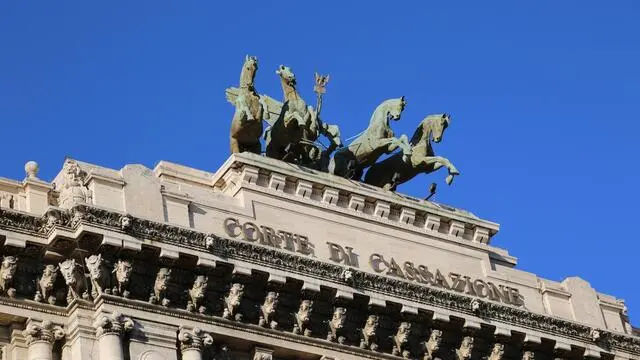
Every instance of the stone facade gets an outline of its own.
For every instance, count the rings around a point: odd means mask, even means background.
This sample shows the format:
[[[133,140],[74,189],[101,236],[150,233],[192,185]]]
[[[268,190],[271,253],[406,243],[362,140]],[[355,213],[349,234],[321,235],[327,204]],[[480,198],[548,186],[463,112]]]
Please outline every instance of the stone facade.
[[[500,226],[463,210],[423,200],[253,154],[233,154],[215,174],[163,161],[153,169],[131,164],[117,171],[67,158],[58,176],[50,183],[37,178],[38,164],[28,162],[23,182],[0,178],[0,343],[3,359],[115,360],[278,359],[531,359],[640,359],[640,339],[629,321],[623,301],[597,291],[579,277],[556,282],[516,269],[517,259],[490,243]]]

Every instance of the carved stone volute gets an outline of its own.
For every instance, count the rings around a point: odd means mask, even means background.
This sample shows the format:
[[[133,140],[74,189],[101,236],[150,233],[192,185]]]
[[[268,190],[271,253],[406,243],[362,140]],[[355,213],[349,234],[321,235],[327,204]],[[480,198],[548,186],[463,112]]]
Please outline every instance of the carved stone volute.
[[[63,339],[65,335],[64,331],[60,325],[54,325],[51,321],[45,320],[39,323],[30,321],[23,333],[25,337],[27,345],[30,345],[35,342],[47,342],[53,344],[57,340]]]
[[[207,333],[198,328],[189,329],[185,327],[181,327],[178,334],[178,339],[180,343],[181,350],[184,352],[188,350],[195,350],[202,351],[204,348],[213,344],[213,338]]]
[[[127,332],[132,330],[134,326],[134,322],[130,318],[126,317],[119,313],[115,313],[111,314],[104,314],[98,317],[94,325],[96,329],[96,338],[106,334],[114,334],[120,336]]]

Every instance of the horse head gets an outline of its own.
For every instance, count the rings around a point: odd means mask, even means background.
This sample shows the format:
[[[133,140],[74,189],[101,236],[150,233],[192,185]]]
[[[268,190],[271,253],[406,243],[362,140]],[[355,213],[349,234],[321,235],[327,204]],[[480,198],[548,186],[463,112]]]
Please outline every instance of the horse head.
[[[241,72],[240,85],[242,87],[253,87],[255,77],[258,67],[258,61],[257,57],[253,56],[246,55],[244,64]]]
[[[442,140],[444,133],[450,122],[450,115],[445,113],[443,114],[437,114],[429,115],[423,120],[411,139],[411,144],[416,145],[422,141],[428,141],[432,140],[437,143],[438,143]]]
[[[295,75],[288,66],[280,65],[276,71],[276,73],[281,79],[285,83],[290,86],[295,86],[296,84],[296,79]]]
[[[399,120],[402,112],[406,106],[406,102],[404,96],[400,98],[392,99],[388,101],[387,107],[386,111],[387,119],[395,120]]]

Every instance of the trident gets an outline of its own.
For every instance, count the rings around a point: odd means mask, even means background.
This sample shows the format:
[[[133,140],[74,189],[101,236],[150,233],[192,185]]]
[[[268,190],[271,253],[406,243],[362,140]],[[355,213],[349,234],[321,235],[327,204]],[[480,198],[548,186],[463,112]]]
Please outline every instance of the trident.
[[[329,80],[329,75],[321,75],[316,72],[315,75],[315,80],[314,91],[317,95],[316,116],[319,117],[321,111],[322,103],[322,97],[326,90],[326,86]]]

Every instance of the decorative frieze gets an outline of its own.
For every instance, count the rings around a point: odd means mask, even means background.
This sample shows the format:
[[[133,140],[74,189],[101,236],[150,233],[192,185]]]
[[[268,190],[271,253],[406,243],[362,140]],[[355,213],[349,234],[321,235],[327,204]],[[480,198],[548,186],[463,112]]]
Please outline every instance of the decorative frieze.
[[[590,327],[556,318],[543,315],[489,301],[474,302],[474,298],[402,280],[354,270],[351,277],[359,290],[371,291],[400,299],[408,299],[416,303],[447,309],[461,314],[478,315],[489,320],[505,323],[522,328],[527,328],[593,344],[605,338],[611,348],[640,354],[640,342],[635,338],[598,329],[600,336],[596,341]],[[72,212],[74,216],[63,217],[62,222],[54,224],[54,228],[76,226],[83,223],[109,227],[111,231],[125,231],[130,235],[161,242],[188,247],[217,254],[223,249],[228,258],[275,268],[284,272],[302,273],[306,276],[317,277],[338,284],[344,284],[344,267],[254,244],[216,237],[211,235],[131,217],[130,226],[123,230],[120,225],[121,214],[115,214],[99,209],[83,206],[82,211]],[[84,291],[75,287],[73,281],[79,273],[84,277],[83,267],[64,260],[65,268],[72,269],[81,268],[75,272],[68,271],[65,280],[73,299],[81,298],[86,291],[89,295],[95,286],[97,292],[107,294],[106,289],[111,288],[114,294],[125,292],[128,282],[121,278],[110,286],[91,270],[94,263],[101,263],[102,271],[108,273],[111,266],[105,262],[97,261],[97,254],[95,259],[86,258],[91,281]],[[55,265],[47,264],[37,282],[37,300],[55,303],[55,279],[58,269]],[[310,311],[301,305],[294,318],[293,332],[302,335],[312,336]],[[343,312],[334,313],[328,327],[328,338],[338,343],[343,330],[345,325],[346,307]],[[427,341],[424,351],[425,357],[434,353],[433,341]],[[154,286],[154,296],[160,299],[167,298],[161,287]],[[238,308],[227,306],[228,316],[235,319]],[[17,223],[4,227],[6,218],[0,218],[0,227],[14,229]],[[207,248],[204,241],[208,235],[215,247]],[[230,297],[226,296],[223,304],[231,304]],[[165,275],[170,272],[170,268],[164,267]],[[267,327],[272,322],[265,316]],[[113,264],[117,272],[118,261]],[[188,294],[188,286],[182,289]],[[128,262],[129,273],[132,266]],[[437,334],[434,329],[430,335]],[[370,347],[369,340],[364,343]],[[158,288],[163,291],[155,293]]]

